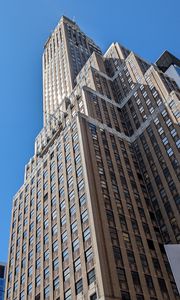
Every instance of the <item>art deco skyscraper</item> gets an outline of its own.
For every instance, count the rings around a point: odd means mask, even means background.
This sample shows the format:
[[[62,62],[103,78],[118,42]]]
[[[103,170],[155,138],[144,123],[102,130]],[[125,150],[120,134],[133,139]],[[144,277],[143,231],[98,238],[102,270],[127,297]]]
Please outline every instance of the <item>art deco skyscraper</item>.
[[[179,221],[180,196],[179,191],[180,167],[179,163],[180,133],[179,127],[180,115],[179,105],[180,91],[175,81],[166,75],[155,65],[151,65],[138,56],[114,42],[104,55],[94,43],[82,33],[77,25],[64,16],[46,44],[43,57],[44,127],[36,139],[34,156],[26,166],[24,184],[14,197],[13,205],[7,281],[6,286],[6,299],[17,300],[29,299],[82,300],[113,300],[117,299],[128,300],[171,300],[180,299],[163,245],[180,242]]]

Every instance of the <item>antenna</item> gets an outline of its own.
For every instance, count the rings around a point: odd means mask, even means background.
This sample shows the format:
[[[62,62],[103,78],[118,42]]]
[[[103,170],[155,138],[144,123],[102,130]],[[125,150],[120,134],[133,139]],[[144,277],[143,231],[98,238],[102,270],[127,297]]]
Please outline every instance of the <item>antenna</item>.
[[[75,16],[73,16],[73,22],[75,22]]]

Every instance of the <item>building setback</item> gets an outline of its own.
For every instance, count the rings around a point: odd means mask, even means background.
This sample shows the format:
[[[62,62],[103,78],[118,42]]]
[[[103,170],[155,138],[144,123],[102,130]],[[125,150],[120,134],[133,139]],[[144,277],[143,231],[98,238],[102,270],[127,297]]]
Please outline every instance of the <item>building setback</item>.
[[[63,16],[45,45],[43,57],[43,89],[44,127],[35,140],[35,153],[26,166],[24,183],[13,199],[12,217],[5,299],[18,300],[28,299],[81,300],[118,300],[171,300],[180,299],[164,247],[165,244],[178,244],[180,240],[179,222],[180,194],[179,195],[180,163],[179,151],[180,145],[180,132],[179,128],[180,116],[180,91],[176,82],[161,71],[156,65],[150,64],[118,43],[113,43],[103,56],[98,46],[81,31],[77,24]]]

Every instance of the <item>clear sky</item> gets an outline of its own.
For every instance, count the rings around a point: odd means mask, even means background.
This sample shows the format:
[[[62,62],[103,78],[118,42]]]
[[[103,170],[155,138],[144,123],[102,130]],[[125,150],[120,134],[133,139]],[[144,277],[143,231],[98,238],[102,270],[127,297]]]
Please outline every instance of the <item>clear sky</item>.
[[[75,19],[82,29],[100,45],[103,51],[114,41],[118,41],[148,60],[154,62],[166,48],[180,58],[180,41],[179,37],[180,21],[180,0],[153,0],[149,1],[139,0],[36,0],[0,0],[0,261],[7,261],[12,197],[23,183],[24,167],[33,154],[34,148],[34,139],[42,127],[42,87],[41,58],[44,44],[53,29],[63,14]]]

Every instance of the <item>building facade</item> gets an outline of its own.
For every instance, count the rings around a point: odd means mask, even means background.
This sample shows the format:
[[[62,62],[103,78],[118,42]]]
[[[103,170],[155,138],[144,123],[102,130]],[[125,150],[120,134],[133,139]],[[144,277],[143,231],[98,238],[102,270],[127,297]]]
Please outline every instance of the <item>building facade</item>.
[[[6,264],[0,262],[0,300],[4,300],[5,290],[6,273]]]
[[[160,70],[157,65],[150,64],[137,55],[117,43],[113,43],[104,55],[91,39],[82,32],[77,25],[66,17],[62,17],[57,27],[46,43],[43,56],[43,77],[44,127],[35,140],[35,153],[25,168],[24,183],[13,199],[13,204],[11,230],[5,299],[18,300],[28,299],[83,300],[118,300],[174,300],[180,299],[164,247],[165,244],[178,244],[180,240],[179,222],[180,192],[179,188],[180,172],[180,132],[179,128],[180,116],[180,91],[175,81]]]

